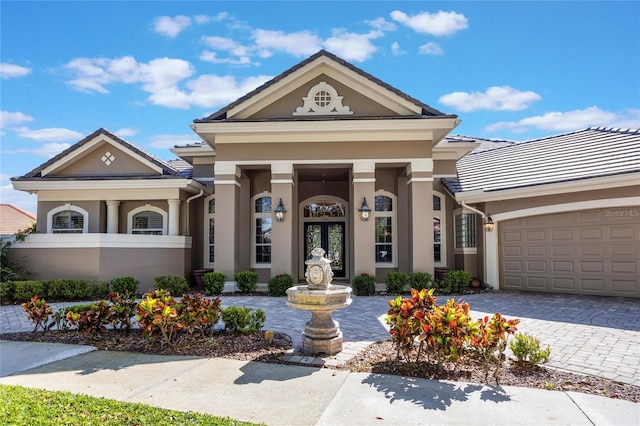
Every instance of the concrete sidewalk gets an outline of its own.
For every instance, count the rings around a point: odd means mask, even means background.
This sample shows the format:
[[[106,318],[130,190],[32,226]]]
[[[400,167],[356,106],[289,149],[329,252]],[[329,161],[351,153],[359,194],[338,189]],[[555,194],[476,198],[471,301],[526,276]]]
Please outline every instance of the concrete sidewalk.
[[[150,355],[138,353],[95,351],[90,347],[56,344],[0,341],[0,383],[53,390],[60,390],[184,411],[194,411],[272,425],[357,425],[380,424],[422,425],[426,424],[503,425],[640,425],[640,404],[584,394],[483,385],[341,371],[324,368],[237,361],[228,359]]]

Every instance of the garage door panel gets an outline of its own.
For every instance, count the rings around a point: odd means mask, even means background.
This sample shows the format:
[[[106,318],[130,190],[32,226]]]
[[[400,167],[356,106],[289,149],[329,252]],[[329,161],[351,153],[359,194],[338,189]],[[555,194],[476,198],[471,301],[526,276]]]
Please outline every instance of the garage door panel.
[[[637,206],[629,209],[599,209],[523,218],[500,222],[499,241],[501,249],[500,270],[502,287],[523,290],[633,297],[640,297],[640,217],[616,212],[637,211]]]

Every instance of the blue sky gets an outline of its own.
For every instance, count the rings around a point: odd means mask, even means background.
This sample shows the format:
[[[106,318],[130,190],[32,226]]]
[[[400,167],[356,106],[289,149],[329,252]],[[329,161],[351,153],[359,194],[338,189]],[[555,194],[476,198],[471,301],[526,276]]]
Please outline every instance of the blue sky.
[[[408,94],[444,112],[458,114],[462,122],[453,134],[522,141],[576,130],[591,126],[640,128],[640,2],[604,1],[553,2],[493,1],[294,1],[195,1],[91,1],[0,1],[1,200],[35,213],[36,197],[12,189],[9,177],[23,175],[102,126],[160,158],[174,159],[169,147],[199,140],[189,127],[193,120],[215,111],[320,50],[326,49]]]

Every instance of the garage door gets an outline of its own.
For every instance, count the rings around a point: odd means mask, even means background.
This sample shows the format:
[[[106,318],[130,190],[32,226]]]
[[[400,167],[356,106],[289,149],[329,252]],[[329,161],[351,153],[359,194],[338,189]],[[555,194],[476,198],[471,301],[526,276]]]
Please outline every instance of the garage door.
[[[631,297],[640,297],[640,207],[629,207],[581,211],[535,216],[499,222],[501,289]]]

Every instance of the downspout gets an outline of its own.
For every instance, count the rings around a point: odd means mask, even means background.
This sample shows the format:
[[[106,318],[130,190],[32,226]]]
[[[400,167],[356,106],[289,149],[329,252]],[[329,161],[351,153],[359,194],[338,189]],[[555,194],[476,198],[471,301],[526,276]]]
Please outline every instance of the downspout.
[[[186,227],[186,231],[185,236],[190,236],[189,216],[190,217],[189,203],[193,200],[200,197],[204,194],[204,190],[201,189],[199,193],[193,196],[188,198],[186,201],[186,222],[185,220]]]
[[[482,216],[482,217],[484,220],[487,216],[487,214],[475,208],[468,205],[463,201],[459,201],[459,202],[464,208],[472,211]]]

